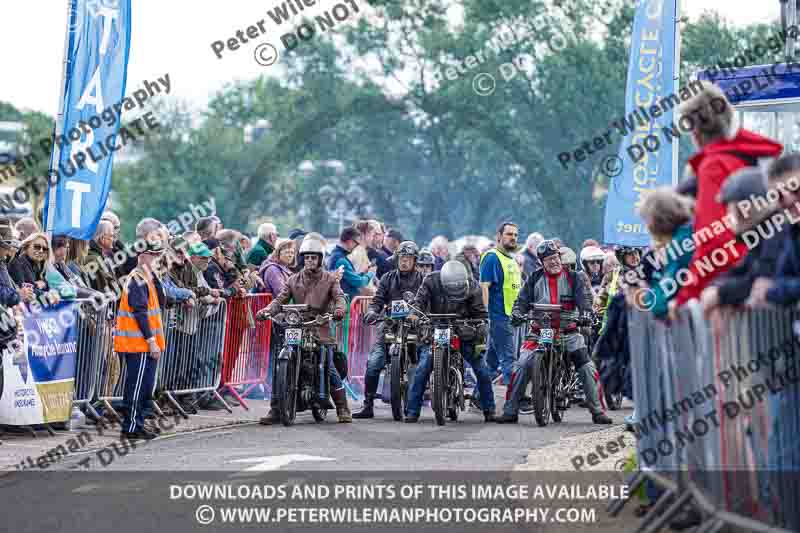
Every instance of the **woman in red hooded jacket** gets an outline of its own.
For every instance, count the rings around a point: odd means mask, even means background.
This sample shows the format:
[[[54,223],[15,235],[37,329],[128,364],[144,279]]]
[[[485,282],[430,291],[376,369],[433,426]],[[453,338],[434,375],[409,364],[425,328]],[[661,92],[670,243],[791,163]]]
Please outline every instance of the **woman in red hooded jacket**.
[[[734,109],[718,86],[702,81],[704,89],[680,106],[680,113],[693,119],[692,138],[699,151],[690,158],[689,163],[697,179],[697,187],[693,226],[695,247],[689,268],[692,275],[679,291],[673,305],[680,305],[694,298],[699,298],[701,292],[713,279],[733,266],[748,252],[744,242],[737,241],[734,233],[723,218],[726,214],[726,206],[717,200],[717,196],[728,177],[740,168],[758,164],[758,158],[777,157],[782,153],[782,145],[762,136],[734,125]]]

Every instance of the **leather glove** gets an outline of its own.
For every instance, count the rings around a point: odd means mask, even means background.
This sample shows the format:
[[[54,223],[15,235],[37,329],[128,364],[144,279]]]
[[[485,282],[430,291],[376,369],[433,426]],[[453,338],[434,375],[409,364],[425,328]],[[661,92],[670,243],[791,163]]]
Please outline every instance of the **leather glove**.
[[[342,309],[335,309],[333,315],[334,319],[337,320],[341,320],[343,319],[345,315],[345,311]]]
[[[269,311],[268,313],[268,308],[264,308],[257,312],[256,317],[255,315],[256,320],[262,321],[267,320],[270,316]]]
[[[517,312],[512,312],[511,319],[511,321],[512,325],[516,327],[520,326],[526,322],[527,318],[523,315]]]
[[[368,311],[364,318],[364,322],[369,325],[373,325],[377,323],[378,321],[378,316],[375,312],[371,311]]]

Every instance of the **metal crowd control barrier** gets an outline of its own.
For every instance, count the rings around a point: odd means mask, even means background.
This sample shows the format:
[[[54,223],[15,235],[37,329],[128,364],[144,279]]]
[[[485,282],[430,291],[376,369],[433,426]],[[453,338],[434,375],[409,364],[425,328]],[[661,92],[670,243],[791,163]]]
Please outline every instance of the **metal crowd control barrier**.
[[[97,395],[101,377],[100,370],[103,362],[102,357],[112,340],[113,324],[108,318],[113,305],[106,302],[100,303],[84,299],[75,301],[81,304],[76,321],[77,335],[77,346],[75,382],[73,405],[83,406],[96,418],[100,418],[92,403]]]
[[[716,531],[727,525],[750,531],[783,531],[800,529],[800,448],[797,437],[800,426],[800,370],[795,363],[800,351],[793,327],[800,315],[797,311],[765,310],[739,312],[726,319],[723,334],[713,335],[697,302],[690,302],[670,326],[657,321],[643,311],[629,310],[629,332],[637,422],[639,471],[630,484],[629,495],[649,480],[661,493],[637,531],[658,531],[687,506],[700,513],[702,523],[696,531]],[[616,515],[625,503],[623,499],[609,509]]]
[[[222,388],[230,390],[244,408],[250,410],[242,396],[247,396],[252,389],[266,382],[270,366],[271,320],[258,322],[254,318],[257,312],[268,305],[272,300],[272,294],[255,294],[231,300],[227,317],[224,353],[222,372]],[[240,396],[234,386],[247,386]]]
[[[183,306],[168,309],[165,314],[166,339],[166,349],[160,358],[156,382],[157,388],[184,418],[189,418],[174,396],[202,392],[211,393],[232,413],[231,408],[222,398],[218,391],[222,379],[223,363],[223,345],[225,338],[228,310],[227,303],[223,300],[220,304],[211,306],[198,306],[190,308]]]
[[[346,352],[348,363],[348,380],[350,384],[349,393],[353,399],[359,400],[363,397],[364,389],[364,382],[369,352],[375,340],[377,332],[377,326],[364,324],[363,318],[373,297],[359,296],[353,299],[348,309],[347,320],[342,327],[347,333],[347,348]]]
[[[105,321],[106,335],[99,346],[97,355],[99,362],[96,381],[97,387],[95,400],[97,405],[102,405],[106,413],[121,423],[123,418],[112,407],[112,402],[121,403],[123,399],[124,387],[126,372],[125,361],[114,350],[113,341],[116,313],[118,301],[108,302],[108,308]]]

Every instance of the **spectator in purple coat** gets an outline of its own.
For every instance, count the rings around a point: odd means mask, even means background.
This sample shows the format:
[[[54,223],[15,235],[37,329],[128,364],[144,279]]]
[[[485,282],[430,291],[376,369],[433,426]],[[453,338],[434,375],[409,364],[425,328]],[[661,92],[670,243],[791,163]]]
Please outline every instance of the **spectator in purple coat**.
[[[282,239],[276,242],[274,250],[264,263],[259,270],[259,274],[264,283],[265,287],[264,292],[275,297],[280,293],[286,281],[293,274],[291,267],[294,263],[296,251],[294,241],[290,239]]]

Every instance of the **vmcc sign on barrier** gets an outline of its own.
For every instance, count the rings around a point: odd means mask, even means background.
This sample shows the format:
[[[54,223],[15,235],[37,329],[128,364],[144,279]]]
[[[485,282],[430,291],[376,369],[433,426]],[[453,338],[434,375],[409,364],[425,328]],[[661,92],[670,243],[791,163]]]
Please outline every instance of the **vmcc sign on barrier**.
[[[26,314],[22,319],[22,329],[16,342],[12,342],[2,355],[4,383],[0,400],[0,424],[15,425],[32,425],[66,421],[70,418],[75,379],[77,352],[76,302],[67,302],[39,312]],[[62,320],[67,316],[72,320]]]
[[[45,203],[45,223],[48,231],[82,240],[91,239],[104,209],[110,189],[113,153],[98,160],[95,155],[108,138],[117,136],[120,125],[119,119],[110,126],[102,122],[98,127],[86,126],[107,108],[124,98],[130,38],[131,0],[69,0],[68,28],[65,40],[65,55],[62,79],[62,95],[60,99],[53,153],[51,157],[49,193]]]

